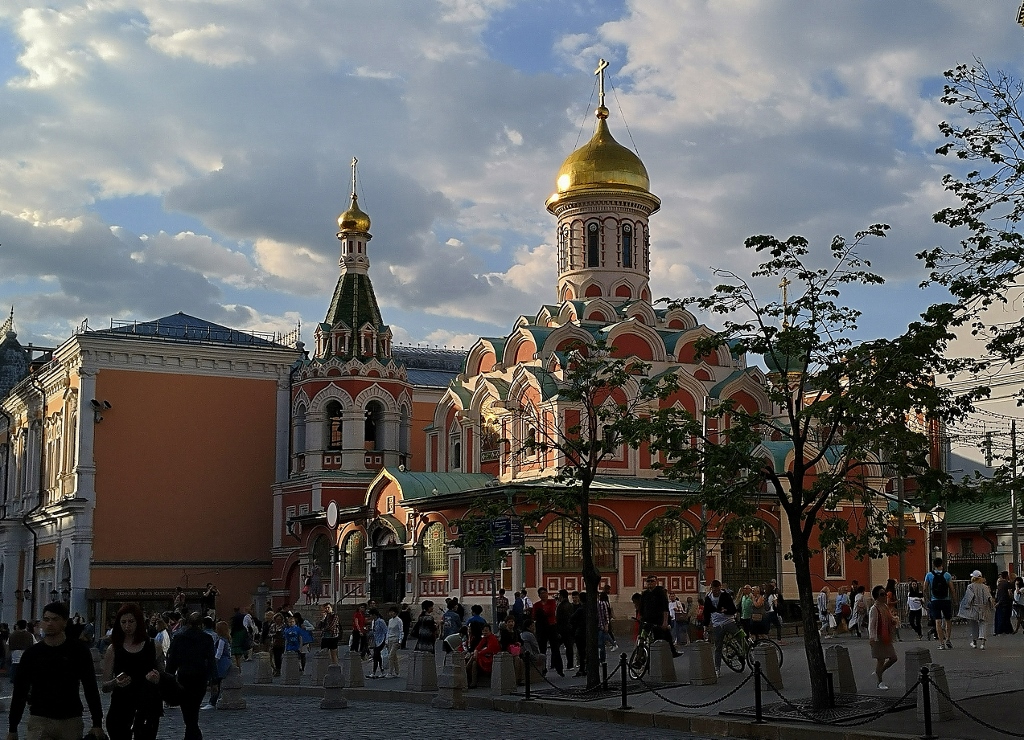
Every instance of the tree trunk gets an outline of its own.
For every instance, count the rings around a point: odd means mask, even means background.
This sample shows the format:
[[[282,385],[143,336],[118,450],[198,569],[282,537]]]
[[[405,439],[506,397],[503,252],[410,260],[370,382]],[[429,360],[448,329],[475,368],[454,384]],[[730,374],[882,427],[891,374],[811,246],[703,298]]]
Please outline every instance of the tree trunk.
[[[815,596],[811,580],[810,553],[806,536],[802,533],[799,520],[789,522],[793,541],[792,552],[799,595],[805,652],[810,680],[812,705],[815,710],[828,709],[827,671],[817,623],[815,617],[816,611]]]
[[[582,557],[582,575],[586,592],[586,650],[587,688],[594,688],[600,683],[599,667],[599,647],[597,597],[600,584],[600,574],[594,562],[593,553],[593,546],[590,529],[589,502],[589,494],[592,477],[584,476],[580,488],[580,510]]]

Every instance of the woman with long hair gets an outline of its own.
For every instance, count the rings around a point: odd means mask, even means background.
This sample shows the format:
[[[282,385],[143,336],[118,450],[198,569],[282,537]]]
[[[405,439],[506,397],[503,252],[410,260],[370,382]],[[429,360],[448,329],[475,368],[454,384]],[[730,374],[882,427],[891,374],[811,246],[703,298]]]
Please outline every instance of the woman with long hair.
[[[221,694],[221,682],[226,676],[232,664],[232,637],[229,625],[225,620],[216,622],[215,631],[217,636],[215,640],[215,652],[216,676],[210,680],[210,695],[208,703],[203,705],[201,709],[214,709]]]
[[[885,587],[885,601],[890,613],[893,618],[896,641],[902,641],[900,630],[902,620],[900,614],[897,593],[897,584],[895,579],[889,578]]]
[[[126,603],[118,610],[114,624],[109,647],[104,654],[102,691],[112,694],[110,705],[106,718],[109,740],[152,740],[156,738],[162,713],[162,703],[159,692],[160,670],[155,643],[148,637],[143,612],[137,603]]]
[[[883,682],[883,673],[898,661],[893,642],[893,633],[895,629],[895,618],[886,603],[886,588],[880,585],[874,587],[872,591],[873,603],[869,611],[868,626],[869,643],[872,657],[876,660],[875,674],[879,690],[888,690],[888,686]]]

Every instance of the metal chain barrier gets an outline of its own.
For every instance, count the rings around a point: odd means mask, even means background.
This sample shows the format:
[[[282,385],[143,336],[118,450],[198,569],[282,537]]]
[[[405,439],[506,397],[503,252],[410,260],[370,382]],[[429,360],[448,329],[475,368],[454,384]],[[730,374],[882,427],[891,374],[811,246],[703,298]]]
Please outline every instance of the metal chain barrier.
[[[540,677],[550,686],[556,690],[561,695],[573,697],[584,697],[597,692],[605,690],[603,684],[603,680],[600,680],[595,686],[582,689],[566,689],[555,684],[543,673],[539,673]],[[617,673],[621,666],[620,664],[612,673],[607,676],[609,681]]]
[[[769,688],[792,710],[803,717],[817,724],[832,726],[860,726],[874,721],[888,713],[890,709],[878,710],[867,717],[856,720],[825,720],[820,718],[796,705],[781,693],[766,676],[762,676]],[[914,693],[920,684],[919,679],[909,690],[891,706],[897,706]]]
[[[686,704],[675,701],[665,696],[653,686],[645,682],[641,676],[637,679],[645,688],[649,692],[666,702],[677,707],[689,709],[699,709],[709,707],[722,702],[735,694],[753,678],[753,673],[746,676],[743,681],[723,696],[707,702],[699,704]]]
[[[996,726],[978,717],[966,709],[958,702],[951,697],[937,684],[930,678],[926,678],[931,687],[935,689],[957,709],[970,719],[986,728],[1007,736],[1020,738],[1024,738],[1024,733],[1016,732],[1004,729]]]

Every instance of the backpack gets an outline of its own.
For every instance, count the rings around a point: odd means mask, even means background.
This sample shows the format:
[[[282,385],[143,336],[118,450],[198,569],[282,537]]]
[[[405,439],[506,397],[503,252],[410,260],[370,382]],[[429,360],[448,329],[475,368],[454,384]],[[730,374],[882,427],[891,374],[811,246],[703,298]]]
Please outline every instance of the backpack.
[[[933,571],[932,575],[931,592],[931,597],[933,600],[940,599],[947,599],[950,597],[949,584],[943,571]]]

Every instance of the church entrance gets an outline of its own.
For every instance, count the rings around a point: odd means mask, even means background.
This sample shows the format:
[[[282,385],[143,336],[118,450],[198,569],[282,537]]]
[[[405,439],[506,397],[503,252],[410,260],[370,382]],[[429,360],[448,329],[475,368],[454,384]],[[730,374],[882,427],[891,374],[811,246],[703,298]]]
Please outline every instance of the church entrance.
[[[405,551],[394,531],[385,525],[371,535],[372,544],[371,565],[369,581],[370,590],[369,597],[380,605],[400,602],[405,594]]]
[[[733,537],[727,538],[722,544],[722,573],[721,580],[737,593],[743,585],[761,585],[778,578],[777,553],[776,537],[770,527],[763,525],[759,527],[752,527]]]

